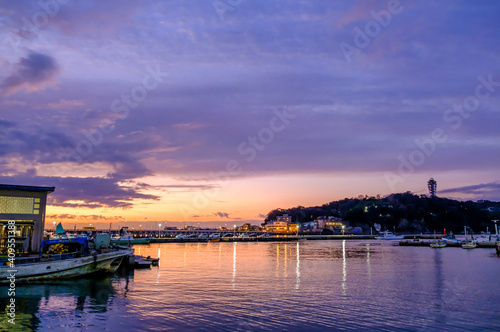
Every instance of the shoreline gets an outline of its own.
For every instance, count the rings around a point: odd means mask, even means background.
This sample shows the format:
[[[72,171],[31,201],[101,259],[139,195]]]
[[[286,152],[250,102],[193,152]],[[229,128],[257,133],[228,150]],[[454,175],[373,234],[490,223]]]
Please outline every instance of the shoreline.
[[[442,237],[431,235],[423,236],[414,240],[414,236],[409,236],[405,239],[401,240],[376,240],[374,236],[366,235],[314,235],[286,236],[282,235],[282,236],[258,237],[245,237],[223,238],[218,241],[214,241],[209,239],[199,239],[195,238],[187,239],[165,238],[157,238],[151,239],[150,243],[220,243],[243,242],[286,242],[301,241],[305,240],[310,241],[318,241],[322,240],[335,241],[343,240],[358,241],[366,240],[375,241],[382,243],[396,243],[400,246],[428,247],[433,243],[434,243]],[[478,242],[478,248],[496,248],[496,242]],[[446,247],[454,247],[461,248],[461,244],[448,242]]]

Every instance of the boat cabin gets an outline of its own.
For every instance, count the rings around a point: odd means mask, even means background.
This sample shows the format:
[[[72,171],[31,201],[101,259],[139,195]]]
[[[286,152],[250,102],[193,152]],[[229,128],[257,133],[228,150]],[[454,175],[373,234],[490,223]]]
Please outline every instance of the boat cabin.
[[[60,240],[62,239],[54,240],[48,240],[42,241],[42,253],[54,255],[55,254],[63,255],[64,254],[76,254],[87,255],[89,252],[89,243],[88,239],[84,238],[72,238],[74,239]]]

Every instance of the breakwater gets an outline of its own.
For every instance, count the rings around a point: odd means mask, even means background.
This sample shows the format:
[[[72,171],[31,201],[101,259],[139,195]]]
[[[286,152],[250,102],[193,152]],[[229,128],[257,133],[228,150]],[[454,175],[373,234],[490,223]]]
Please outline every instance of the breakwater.
[[[399,242],[400,247],[401,246],[418,246],[429,247],[431,243],[432,244],[437,242],[438,241],[428,240],[417,240],[419,241],[411,240],[403,240]],[[481,242],[477,243],[477,248],[494,248],[496,247],[496,243],[494,242]],[[461,249],[461,244],[456,242],[447,242],[446,247],[460,247]]]
[[[207,238],[170,238],[172,237],[151,238],[150,243],[186,243],[209,242],[270,242],[277,241],[284,242],[288,241],[309,240],[375,240],[375,236],[369,235],[295,235],[276,235],[272,236],[239,237],[238,236],[213,239]],[[442,237],[442,235],[406,235],[406,239],[412,239],[416,238],[420,240],[423,239],[438,239]],[[427,242],[427,245],[431,243],[433,242]],[[409,241],[411,240],[404,240]]]
[[[301,235],[297,236],[289,235],[279,235],[277,236],[270,236],[262,237],[264,236],[252,237],[230,237],[217,239],[201,238],[152,238],[150,243],[180,243],[213,242],[273,242],[277,241],[284,242],[289,241],[312,240],[374,240],[375,238],[369,235]]]

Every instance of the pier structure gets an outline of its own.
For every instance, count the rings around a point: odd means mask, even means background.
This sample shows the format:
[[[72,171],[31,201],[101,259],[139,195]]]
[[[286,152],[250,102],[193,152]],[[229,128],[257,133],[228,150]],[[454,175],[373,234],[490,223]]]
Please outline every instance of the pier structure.
[[[0,184],[0,252],[6,252],[7,248],[7,242],[14,238],[15,250],[16,254],[23,253],[39,252],[42,239],[43,239],[47,196],[55,190],[55,187],[46,187],[15,185]]]
[[[180,234],[189,235],[193,234],[197,236],[204,234],[210,235],[216,233],[220,234],[222,236],[225,234],[230,234],[236,237],[246,233],[247,234],[251,233],[255,236],[261,236],[262,234],[279,235],[295,235],[295,232],[284,233],[280,232],[251,231],[232,230],[232,229],[223,230],[217,229],[188,229],[148,230],[132,230],[128,229],[127,232],[137,238],[167,238],[174,237]],[[91,230],[83,228],[72,231],[70,233],[83,234],[89,234],[93,235],[104,232],[109,232],[112,234],[119,234],[119,229],[93,229]],[[47,231],[52,232],[56,230],[48,227]]]

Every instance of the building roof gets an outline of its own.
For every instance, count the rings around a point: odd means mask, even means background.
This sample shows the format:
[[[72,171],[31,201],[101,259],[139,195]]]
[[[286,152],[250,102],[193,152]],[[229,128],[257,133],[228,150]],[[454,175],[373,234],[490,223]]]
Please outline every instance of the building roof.
[[[45,192],[50,193],[54,191],[56,187],[49,187],[33,186],[13,185],[4,184],[0,184],[0,190],[18,190],[22,191],[41,192]]]

